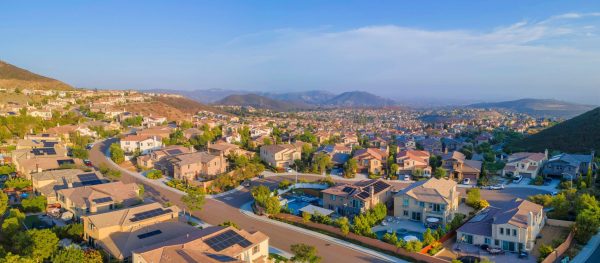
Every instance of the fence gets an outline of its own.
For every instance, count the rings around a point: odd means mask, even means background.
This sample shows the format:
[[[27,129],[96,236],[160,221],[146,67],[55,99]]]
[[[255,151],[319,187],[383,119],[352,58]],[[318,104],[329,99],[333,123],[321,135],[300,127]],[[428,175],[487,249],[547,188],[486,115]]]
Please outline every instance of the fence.
[[[557,261],[568,249],[570,247],[574,237],[574,232],[571,231],[564,242],[554,249],[554,251],[547,256],[541,263],[552,263]]]
[[[449,263],[448,261],[430,256],[426,254],[421,254],[417,252],[410,252],[402,248],[398,248],[395,246],[373,238],[358,235],[351,232],[346,235],[343,234],[339,228],[329,225],[321,224],[313,222],[304,222],[302,218],[300,217],[288,214],[279,214],[273,217],[282,221],[320,232],[324,232],[331,236],[367,247],[382,251],[392,255],[399,256],[406,259],[411,259],[408,261],[415,262],[444,263]]]
[[[546,222],[546,224],[552,226],[563,227],[567,228],[574,224],[576,222],[572,221],[570,221],[551,219],[547,219]]]

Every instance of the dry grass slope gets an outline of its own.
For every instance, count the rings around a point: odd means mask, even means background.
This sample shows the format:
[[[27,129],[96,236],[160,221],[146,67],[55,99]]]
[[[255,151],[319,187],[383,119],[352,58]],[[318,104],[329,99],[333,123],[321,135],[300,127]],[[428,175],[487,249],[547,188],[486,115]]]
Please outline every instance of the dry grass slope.
[[[39,75],[18,67],[12,65],[2,61],[0,61],[0,88],[10,88],[33,89],[41,89],[64,90],[70,90],[74,88],[69,85],[54,79]]]

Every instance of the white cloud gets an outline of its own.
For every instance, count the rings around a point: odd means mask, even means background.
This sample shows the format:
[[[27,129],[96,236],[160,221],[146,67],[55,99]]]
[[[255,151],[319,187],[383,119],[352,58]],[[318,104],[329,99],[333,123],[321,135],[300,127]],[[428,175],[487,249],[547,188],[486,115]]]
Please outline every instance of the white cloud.
[[[307,31],[289,29],[263,32],[237,38],[231,41],[220,51],[207,55],[203,73],[199,78],[216,86],[261,89],[325,89],[336,91],[359,89],[397,96],[421,94],[427,92],[449,96],[475,98],[498,96],[511,97],[538,96],[572,99],[587,98],[587,102],[600,103],[600,41],[596,27],[600,13],[566,13],[538,22],[522,21],[486,31],[458,30],[429,30],[392,25],[370,26],[341,31],[332,31],[328,27]],[[227,78],[223,79],[223,72],[227,72]]]

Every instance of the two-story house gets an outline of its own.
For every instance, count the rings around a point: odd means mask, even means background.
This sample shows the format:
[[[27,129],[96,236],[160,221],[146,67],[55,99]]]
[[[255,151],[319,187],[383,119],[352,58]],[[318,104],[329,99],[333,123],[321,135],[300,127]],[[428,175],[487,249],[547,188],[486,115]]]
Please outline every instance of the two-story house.
[[[388,153],[377,148],[368,148],[366,149],[362,149],[356,150],[352,158],[356,160],[358,165],[358,169],[361,173],[372,174],[378,174],[384,172],[384,165],[386,164]]]
[[[124,152],[129,153],[133,153],[138,151],[142,154],[147,154],[155,150],[162,149],[163,145],[161,137],[156,136],[142,135],[127,135],[120,140],[120,145]]]
[[[301,159],[301,154],[302,148],[297,146],[293,144],[279,144],[275,145],[265,145],[260,148],[260,158],[272,167],[281,168],[289,167],[293,165],[295,160]]]
[[[200,180],[210,178],[220,174],[225,173],[228,165],[226,158],[221,155],[213,155],[206,152],[195,152],[191,153],[183,154],[168,157],[164,159],[169,165],[164,166],[171,170],[163,170],[163,173],[176,179],[189,181]]]
[[[540,170],[544,163],[547,159],[547,154],[543,153],[519,152],[508,156],[506,164],[502,171],[502,176],[513,176],[520,175],[524,177],[531,178],[533,179],[537,177]]]
[[[416,182],[397,193],[394,197],[394,216],[410,220],[422,222],[425,224],[431,223],[435,223],[444,225],[452,220],[458,208],[459,202],[459,193],[457,190],[457,184],[454,180],[430,178],[430,179]]]
[[[431,168],[429,164],[429,160],[430,156],[429,152],[425,151],[415,150],[405,150],[398,153],[396,158],[396,162],[399,168],[398,174],[410,174],[415,175],[415,172],[418,170],[422,171],[422,176],[429,177],[431,176]]]
[[[120,181],[116,181],[110,183],[62,189],[56,192],[56,198],[62,209],[72,212],[75,218],[78,219],[84,215],[102,213],[121,207],[126,207],[138,204],[142,201],[139,195],[139,186],[135,183],[124,183]]]
[[[573,154],[569,154],[565,153],[554,156],[549,159],[544,166],[543,171],[544,175],[561,177],[561,178],[569,180],[570,179],[575,179],[582,175],[586,175],[589,169],[595,170],[597,168],[593,162],[594,158],[594,151],[589,155]]]
[[[379,203],[388,204],[392,199],[392,189],[391,185],[380,179],[374,179],[372,180],[366,180],[351,184],[342,184],[331,187],[322,191],[323,197],[323,207],[335,211],[338,215],[350,216],[362,213],[372,208]]]
[[[450,179],[463,180],[464,178],[468,178],[471,180],[477,180],[481,173],[482,165],[482,161],[471,160],[467,160],[464,154],[458,151],[454,151],[446,154],[442,156],[442,167],[447,170],[448,174],[447,174]]]
[[[513,252],[524,251],[530,251],[534,247],[536,238],[544,226],[546,218],[542,206],[529,201],[517,198],[511,201],[495,206],[488,207],[480,212],[457,230],[457,241],[460,242],[477,245],[486,244],[490,246]]]

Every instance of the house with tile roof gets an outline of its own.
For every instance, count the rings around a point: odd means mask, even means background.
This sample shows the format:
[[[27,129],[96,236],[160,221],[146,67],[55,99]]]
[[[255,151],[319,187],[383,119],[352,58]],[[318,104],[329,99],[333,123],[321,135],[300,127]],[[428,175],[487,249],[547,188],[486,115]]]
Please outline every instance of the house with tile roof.
[[[533,179],[537,177],[544,163],[547,159],[547,152],[545,153],[517,152],[512,154],[507,157],[507,162],[505,166],[502,171],[502,176],[513,176],[520,175],[524,177]]]
[[[232,227],[213,226],[202,229],[197,229],[181,236],[142,248],[133,251],[132,262],[141,263],[159,263],[182,262],[205,262],[209,263],[230,262],[236,262],[265,263],[270,262],[268,258],[269,254],[269,238],[261,232],[250,232]]]
[[[74,217],[77,219],[84,215],[94,214],[107,212],[120,207],[129,207],[143,202],[139,196],[139,186],[135,183],[125,183],[118,181],[109,183],[83,186],[63,189],[56,191],[57,200],[61,208],[73,213]]]
[[[120,139],[120,145],[122,150],[126,153],[133,153],[138,151],[142,154],[147,154],[155,150],[161,149],[163,147],[162,138],[158,136],[148,135],[128,135]]]
[[[384,166],[387,160],[388,154],[387,152],[377,148],[368,148],[364,149],[360,149],[355,151],[352,158],[356,160],[358,165],[358,169],[361,173],[372,174],[379,174],[384,172]]]
[[[424,173],[422,175],[425,177],[431,177],[431,168],[429,164],[429,160],[430,156],[429,152],[425,151],[417,150],[405,150],[397,153],[396,162],[399,167],[398,174],[409,174],[414,175],[416,170],[420,170]]]
[[[394,216],[409,220],[418,221],[426,224],[429,222],[438,223],[444,225],[452,220],[458,208],[459,202],[459,193],[457,190],[457,184],[454,180],[432,178],[427,180],[418,181],[403,189],[394,196]],[[432,220],[428,218],[434,218],[438,220]]]
[[[589,168],[593,170],[597,169],[596,164],[593,162],[594,158],[594,151],[588,155],[563,153],[549,158],[545,165],[544,164],[543,173],[544,175],[553,176],[559,177],[566,180],[579,178],[579,176],[587,174]]]
[[[392,198],[392,186],[383,180],[378,179],[360,181],[353,184],[340,184],[329,188],[322,191],[323,197],[323,207],[335,211],[338,215],[350,216],[360,214],[372,208],[379,203],[387,204],[391,202]]]
[[[59,170],[53,170],[36,173],[31,175],[32,186],[35,193],[47,197],[47,204],[54,204],[58,202],[57,196],[57,192],[63,189],[101,184],[108,182],[102,175],[100,172],[88,172],[78,169],[61,169]]]
[[[163,170],[163,173],[176,179],[190,181],[201,180],[208,179],[220,174],[225,173],[228,165],[228,163],[225,157],[221,155],[213,155],[206,152],[195,152],[176,155],[165,158],[165,162],[168,163],[167,167],[172,167],[172,170]]]
[[[464,154],[458,151],[454,151],[446,154],[442,156],[442,167],[447,170],[447,175],[450,179],[454,179],[460,181],[466,178],[473,180],[477,180],[481,173],[482,165],[482,161],[471,160],[467,160]]]
[[[501,204],[497,206],[490,206],[481,211],[463,225],[457,231],[457,242],[460,242],[477,245],[486,244],[492,247],[512,252],[525,251],[530,251],[534,247],[536,239],[539,233],[545,225],[546,217],[542,206],[526,200],[517,198]]]
[[[266,163],[273,167],[279,168],[283,168],[292,166],[295,160],[301,159],[301,155],[302,149],[301,145],[289,144],[277,144],[275,145],[265,145],[260,148],[260,158]]]

